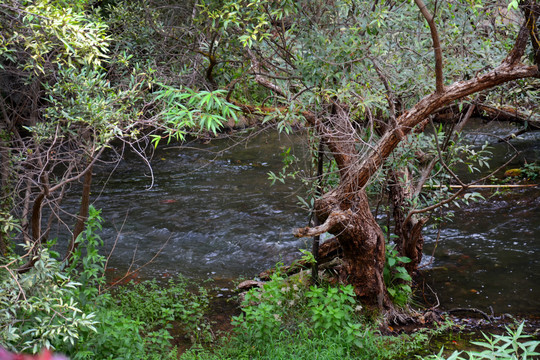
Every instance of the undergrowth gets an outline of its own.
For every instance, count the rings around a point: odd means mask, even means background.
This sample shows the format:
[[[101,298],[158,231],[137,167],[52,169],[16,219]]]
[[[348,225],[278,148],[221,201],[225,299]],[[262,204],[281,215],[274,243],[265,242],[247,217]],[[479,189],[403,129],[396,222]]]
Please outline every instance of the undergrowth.
[[[210,349],[197,346],[184,353],[181,359],[335,359],[342,358],[389,359],[402,358],[421,348],[428,338],[427,333],[421,332],[414,335],[384,336],[366,319],[361,316],[362,307],[357,303],[352,286],[309,285],[308,277],[304,272],[288,278],[283,277],[278,270],[271,277],[271,281],[265,283],[263,289],[252,289],[246,295],[242,304],[243,314],[232,319],[236,329],[232,335],[222,338],[218,346],[214,346]]]
[[[183,277],[171,279],[165,284],[149,281],[122,287],[112,292],[100,292],[105,286],[104,270],[105,258],[98,252],[103,243],[97,233],[101,228],[100,212],[91,208],[87,227],[77,240],[79,246],[71,264],[67,267],[51,249],[44,248],[31,271],[20,274],[14,271],[25,259],[13,257],[0,266],[0,343],[10,351],[37,353],[44,347],[66,354],[72,359],[150,359],[178,359],[178,350],[172,343],[180,337],[190,338],[194,345],[179,357],[184,360],[227,359],[395,359],[411,358],[426,345],[434,331],[422,330],[410,335],[388,336],[381,334],[373,320],[365,318],[351,286],[311,285],[308,275],[304,272],[288,277],[283,276],[278,267],[264,287],[249,290],[242,303],[242,314],[232,319],[234,331],[216,340],[212,336],[209,324],[205,317],[209,304],[208,292],[202,287],[194,287]],[[531,359],[539,354],[535,352],[540,342],[531,340],[524,334],[522,325],[515,330],[508,329],[508,335],[485,336],[486,341],[474,343],[487,349],[481,352],[454,353],[447,359]],[[397,258],[390,265],[388,275],[397,278],[396,266],[401,259]],[[444,359],[442,353],[432,355],[427,359]]]
[[[208,304],[208,294],[201,287],[195,292],[189,290],[188,282],[182,277],[171,279],[165,286],[152,281],[120,288],[114,294],[98,291],[105,286],[104,270],[105,258],[98,251],[103,242],[97,233],[101,228],[100,212],[91,207],[85,231],[77,239],[79,246],[71,264],[67,267],[54,251],[45,248],[40,251],[38,260],[30,271],[20,274],[13,270],[26,260],[15,256],[0,267],[0,344],[12,352],[23,352],[38,353],[43,348],[49,348],[75,359],[177,359],[177,350],[172,344],[173,337],[171,331],[174,325],[174,336],[188,336],[194,341],[209,340],[209,327],[204,317]]]
[[[540,358],[540,352],[535,351],[540,349],[540,341],[535,340],[531,340],[531,336],[523,333],[524,324],[523,322],[513,329],[507,326],[505,335],[489,335],[483,334],[485,341],[473,341],[470,343],[485,349],[481,351],[455,351],[447,357],[443,357],[444,348],[442,348],[438,354],[426,357],[425,359],[438,360],[472,360],[489,359],[493,360],[514,359],[518,360],[536,359]]]

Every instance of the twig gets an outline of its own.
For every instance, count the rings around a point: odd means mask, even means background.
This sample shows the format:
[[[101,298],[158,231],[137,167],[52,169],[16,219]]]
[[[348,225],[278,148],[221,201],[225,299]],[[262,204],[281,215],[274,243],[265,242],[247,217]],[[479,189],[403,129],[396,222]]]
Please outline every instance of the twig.
[[[471,312],[476,313],[481,315],[487,320],[490,322],[492,321],[492,318],[484,312],[483,311],[476,308],[455,308],[447,311],[447,313],[462,312]]]
[[[134,258],[128,270],[123,277],[117,280],[105,289],[104,288],[103,292],[107,291],[120,283],[128,277],[138,272],[154,261],[159,254],[160,256],[160,254],[171,238],[170,236],[163,244],[153,257],[147,262],[135,270],[131,271],[134,262]]]
[[[102,275],[102,279],[105,275],[105,272],[107,269],[109,261],[113,253],[114,252],[120,236],[127,220],[129,209],[128,210],[124,218],[124,219],[113,244],[113,246],[107,257],[106,261],[104,265],[104,270]],[[98,290],[101,294],[101,285]]]
[[[502,185],[469,185],[465,187],[467,188],[513,188],[534,187],[539,185],[537,184],[521,184],[523,185],[514,184],[506,185],[508,184],[504,184]],[[460,189],[464,188],[464,186],[460,185],[425,185],[422,187],[431,188],[445,188]]]

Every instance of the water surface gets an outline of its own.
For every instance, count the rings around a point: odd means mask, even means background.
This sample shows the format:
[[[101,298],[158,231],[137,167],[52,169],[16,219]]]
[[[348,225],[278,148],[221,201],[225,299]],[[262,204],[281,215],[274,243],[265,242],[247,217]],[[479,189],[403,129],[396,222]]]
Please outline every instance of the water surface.
[[[188,148],[165,146],[158,148],[152,159],[154,182],[153,187],[149,169],[138,157],[128,156],[109,177],[111,168],[98,168],[93,193],[95,206],[103,209],[104,224],[102,236],[109,251],[117,239],[109,264],[122,272],[131,265],[140,266],[152,259],[161,247],[161,253],[140,274],[144,277],[166,277],[178,273],[199,279],[210,277],[226,278],[251,277],[281,261],[289,262],[298,256],[298,248],[310,246],[290,234],[293,228],[306,225],[308,214],[298,204],[296,197],[303,194],[300,181],[290,181],[270,187],[268,171],[279,172],[282,165],[280,153],[289,146],[301,158],[306,148],[301,134],[292,137],[266,132],[243,144],[231,147],[233,140],[213,140],[208,144],[193,144]],[[476,307],[489,312],[489,305],[497,312],[524,313],[540,313],[540,188],[496,192],[492,190],[482,192],[487,200],[456,209],[454,220],[443,225],[433,260],[425,269],[423,276],[438,295],[443,307]],[[516,166],[523,163],[523,157],[533,161],[540,156],[540,132],[528,134],[512,143],[522,154],[513,162]],[[476,144],[494,140],[485,133],[507,134],[514,128],[500,123],[494,130],[476,120],[472,125],[467,140]],[[436,244],[437,232],[427,227],[425,252],[428,261]],[[492,150],[501,163],[510,158],[510,146],[499,144]]]

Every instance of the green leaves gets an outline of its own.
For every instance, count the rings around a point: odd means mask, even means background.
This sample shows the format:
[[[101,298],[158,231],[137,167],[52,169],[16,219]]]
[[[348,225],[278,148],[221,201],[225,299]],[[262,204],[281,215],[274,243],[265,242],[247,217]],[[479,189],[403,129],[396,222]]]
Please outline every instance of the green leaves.
[[[514,329],[505,325],[506,333],[501,335],[490,335],[482,334],[486,341],[472,341],[471,343],[486,350],[476,351],[472,350],[463,352],[459,351],[455,351],[448,357],[442,357],[443,349],[436,355],[429,356],[425,359],[432,359],[437,360],[441,359],[456,360],[504,359],[531,359],[537,357],[540,353],[536,350],[540,349],[540,341],[534,340],[530,340],[532,336],[523,334],[524,322],[522,322]]]
[[[208,131],[215,135],[229,119],[236,121],[238,120],[236,112],[240,110],[237,106],[225,100],[226,91],[222,90],[210,91],[195,91],[186,87],[178,88],[162,84],[157,84],[163,89],[156,92],[155,100],[161,103],[162,109],[159,120],[162,124],[163,135],[152,135],[152,142],[156,147],[162,138],[167,138],[168,143],[172,138],[182,141],[189,132],[196,134],[204,131]]]
[[[209,302],[207,291],[201,287],[197,287],[197,293],[187,289],[190,285],[184,277],[179,276],[169,280],[165,285],[154,280],[141,282],[117,294],[115,298],[124,315],[141,322],[141,332],[154,334],[152,346],[157,345],[167,349],[171,346],[168,341],[170,337],[168,330],[173,328],[173,322],[182,327],[184,333],[201,341],[211,340],[209,325],[205,318],[205,313],[208,308]]]
[[[89,66],[93,68],[99,68],[108,58],[108,49],[111,39],[107,34],[108,26],[98,18],[91,16],[75,3],[67,6],[56,1],[50,1],[40,0],[26,6],[22,23],[25,28],[18,30],[16,39],[13,44],[19,43],[31,54],[24,69],[29,69],[37,73],[44,74],[51,70],[46,68],[50,62],[57,66],[66,66],[70,67]]]
[[[519,5],[519,1],[517,0],[511,0],[508,5],[508,10],[512,9],[517,10],[518,10]]]
[[[410,285],[412,279],[405,268],[401,264],[409,263],[412,260],[407,257],[399,256],[397,251],[394,245],[387,245],[386,252],[386,262],[383,271],[383,276],[388,292],[396,305],[403,306],[407,304],[412,294],[412,289]]]
[[[3,273],[1,278],[0,305],[0,342],[12,350],[38,352],[44,347],[56,347],[66,343],[72,346],[76,344],[82,332],[88,331],[92,332],[96,331],[95,313],[86,312],[77,299],[76,294],[82,284],[74,281],[61,271],[61,263],[50,257],[48,249],[41,249],[40,258],[33,269],[26,273],[19,275]]]
[[[354,304],[356,303],[354,289],[351,285],[345,286],[341,285],[338,287],[319,287],[311,286],[309,291],[305,294],[308,299],[309,297],[308,306],[311,314],[311,318],[314,328],[326,335],[333,336],[339,335],[349,337],[349,341],[353,343],[361,326],[355,319],[355,311]]]

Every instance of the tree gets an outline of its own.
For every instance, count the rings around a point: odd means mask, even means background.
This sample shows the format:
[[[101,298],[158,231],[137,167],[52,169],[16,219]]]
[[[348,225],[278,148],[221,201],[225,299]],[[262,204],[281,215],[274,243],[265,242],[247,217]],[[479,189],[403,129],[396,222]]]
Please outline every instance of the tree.
[[[419,216],[455,199],[468,188],[447,165],[443,152],[454,144],[454,135],[449,133],[439,141],[436,135],[424,171],[410,172],[406,161],[400,163],[399,158],[415,140],[416,133],[422,133],[436,112],[453,102],[472,103],[472,96],[502,84],[539,76],[537,29],[539,5],[534,1],[520,2],[525,19],[498,2],[480,1],[381,2],[347,1],[263,1],[245,0],[203,3],[202,11],[211,20],[212,46],[216,54],[223,48],[224,63],[247,65],[222,69],[221,76],[230,81],[229,90],[244,80],[252,80],[267,91],[239,97],[237,104],[243,111],[277,117],[282,128],[286,128],[289,119],[306,122],[332,156],[337,170],[338,184],[316,199],[314,209],[320,225],[294,230],[297,237],[312,237],[327,232],[334,234],[342,249],[345,263],[342,279],[354,285],[356,293],[364,303],[393,312],[393,306],[383,280],[385,260],[385,237],[371,210],[366,187],[383,173],[387,173],[393,193],[394,218],[400,254],[413,260],[409,270],[413,271],[420,261],[422,246],[421,229],[427,218]],[[433,169],[448,180],[452,178],[464,187],[443,201],[406,201],[419,196]],[[531,60],[524,57],[528,44],[533,48]],[[248,101],[261,101],[263,105],[253,106]]]
[[[160,32],[166,26],[167,10],[153,13],[143,27],[136,11],[149,11],[138,3],[121,4],[114,6],[94,7],[89,1],[37,0],[22,3],[15,1],[0,4],[0,25],[2,29],[2,41],[0,45],[0,107],[2,119],[0,126],[1,185],[0,208],[0,250],[5,256],[12,239],[26,246],[25,263],[19,262],[18,272],[29,271],[39,258],[40,250],[49,239],[49,232],[54,222],[63,223],[61,201],[74,184],[80,183],[83,188],[79,213],[73,215],[75,225],[66,224],[72,235],[65,247],[64,261],[69,262],[78,245],[78,239],[88,218],[93,168],[105,151],[112,152],[112,161],[119,161],[125,148],[131,149],[148,163],[147,152],[163,138],[183,140],[186,136],[207,131],[215,133],[227,119],[236,117],[234,106],[223,99],[223,91],[201,91],[189,89],[189,61],[178,61],[184,54],[162,53],[162,57],[147,57],[159,41],[166,43],[169,39]],[[184,70],[173,76],[170,72],[183,66]],[[47,221],[42,220],[45,208],[49,214]],[[169,61],[167,66],[154,66]]]

